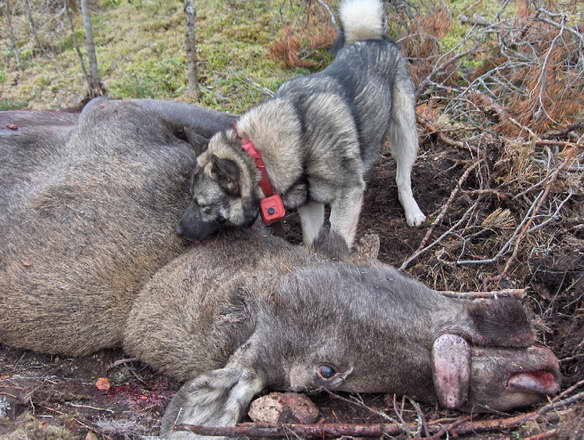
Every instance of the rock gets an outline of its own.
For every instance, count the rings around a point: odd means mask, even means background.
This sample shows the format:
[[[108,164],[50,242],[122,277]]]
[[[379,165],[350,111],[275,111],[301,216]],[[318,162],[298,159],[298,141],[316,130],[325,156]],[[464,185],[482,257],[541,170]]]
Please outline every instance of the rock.
[[[254,422],[259,423],[273,424],[294,423],[308,424],[316,422],[319,416],[319,410],[311,400],[305,395],[294,393],[280,393],[274,392],[256,399],[251,403],[248,415]]]

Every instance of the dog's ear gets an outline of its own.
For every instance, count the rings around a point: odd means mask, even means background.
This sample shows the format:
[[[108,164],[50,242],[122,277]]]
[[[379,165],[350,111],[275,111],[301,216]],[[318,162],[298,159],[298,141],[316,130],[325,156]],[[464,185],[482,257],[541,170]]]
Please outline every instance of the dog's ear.
[[[221,188],[231,195],[237,196],[241,194],[240,183],[240,175],[241,173],[238,165],[233,160],[220,158],[213,154],[211,158],[212,164],[212,172]]]

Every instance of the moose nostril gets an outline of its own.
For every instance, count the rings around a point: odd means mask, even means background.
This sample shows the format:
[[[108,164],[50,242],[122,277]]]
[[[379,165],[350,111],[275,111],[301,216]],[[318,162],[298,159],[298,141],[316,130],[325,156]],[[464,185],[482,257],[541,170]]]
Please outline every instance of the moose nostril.
[[[176,226],[175,231],[177,235],[182,237],[184,235],[184,231],[182,226],[180,224]]]

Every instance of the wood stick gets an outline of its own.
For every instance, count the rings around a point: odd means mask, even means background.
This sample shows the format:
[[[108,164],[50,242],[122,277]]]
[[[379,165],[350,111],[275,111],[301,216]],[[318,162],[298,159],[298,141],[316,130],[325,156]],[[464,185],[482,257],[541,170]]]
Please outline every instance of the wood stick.
[[[548,431],[524,438],[524,440],[542,440],[557,437],[559,432],[559,431],[555,429],[553,430]]]
[[[490,299],[514,297],[517,298],[523,298],[525,295],[525,289],[501,289],[503,290],[489,291],[477,291],[467,292],[445,291],[437,291],[442,295],[453,298],[466,299]]]
[[[198,435],[209,436],[240,437],[240,436],[255,437],[279,438],[288,436],[292,433],[306,438],[329,438],[345,436],[362,437],[379,437],[385,435],[395,435],[415,428],[414,424],[350,424],[336,423],[314,424],[285,424],[277,426],[249,423],[226,427],[213,427],[181,424],[174,427],[175,431],[189,431]],[[571,413],[575,409],[567,409],[547,415],[541,414],[541,410],[513,417],[472,421],[466,421],[462,420],[458,423],[453,424],[448,432],[454,436],[482,431],[502,430],[515,428],[525,423],[542,417],[550,420],[557,420],[559,416]],[[428,425],[428,430],[433,433],[437,433],[443,430],[443,425],[431,421]]]
[[[429,240],[434,230],[441,222],[455,197],[462,188],[462,186],[472,171],[485,160],[482,159],[475,162],[466,169],[458,180],[456,187],[452,191],[448,199],[442,207],[440,212],[427,231],[415,252],[402,263],[399,270],[405,270],[409,264],[426,250],[425,245]]]
[[[444,132],[437,128],[428,120],[418,115],[418,121],[432,134],[436,134],[441,141],[456,148],[465,150],[469,150],[473,152],[478,154],[480,150],[476,147],[468,144],[464,142],[455,140],[444,134]]]

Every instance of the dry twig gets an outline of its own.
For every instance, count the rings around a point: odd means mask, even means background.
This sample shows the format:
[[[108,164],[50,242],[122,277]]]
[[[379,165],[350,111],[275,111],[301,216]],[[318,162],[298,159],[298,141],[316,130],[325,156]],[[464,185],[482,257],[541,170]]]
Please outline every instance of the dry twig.
[[[321,424],[284,424],[276,426],[250,423],[246,423],[235,426],[229,427],[213,427],[181,424],[174,427],[174,431],[188,431],[198,435],[209,436],[240,437],[240,436],[253,437],[279,438],[294,434],[307,438],[328,438],[345,436],[360,437],[380,437],[386,435],[396,435],[403,432],[404,426],[400,424],[343,424],[339,423]],[[566,414],[572,413],[576,409],[569,409],[555,412],[546,416],[551,409],[544,411],[549,405],[540,410],[512,417],[497,419],[490,419],[475,421],[470,421],[461,420],[450,427],[444,434],[449,433],[455,436],[469,433],[510,429],[518,427],[528,422],[543,418],[551,422]],[[428,424],[428,430],[432,433],[437,433],[443,431],[443,426],[431,420]],[[416,428],[412,423],[406,426],[411,429]]]
[[[527,437],[524,438],[524,440],[542,440],[556,437],[558,434],[558,430],[554,429],[554,430],[547,431],[542,433]]]
[[[469,150],[475,153],[479,154],[479,149],[464,142],[455,140],[444,134],[444,132],[434,126],[431,122],[424,118],[418,115],[418,120],[429,132],[429,134],[436,134],[441,141],[448,145],[461,149],[465,150]]]
[[[531,215],[523,226],[515,241],[515,245],[511,256],[507,261],[501,274],[497,275],[494,279],[499,280],[503,278],[507,273],[512,263],[516,257],[523,238],[530,228],[530,226],[538,213],[540,208],[550,192],[552,185],[557,178],[561,170],[562,170],[572,162],[574,158],[576,150],[572,148],[565,159],[552,174],[540,198],[535,204]]]
[[[459,191],[461,190],[462,185],[466,180],[471,172],[483,162],[482,158],[481,160],[475,162],[465,170],[459,179],[456,186],[443,206],[438,216],[432,223],[418,247],[414,253],[404,261],[400,267],[400,270],[404,270],[409,264],[412,261],[424,252],[429,249],[437,243],[436,241],[430,246],[424,247],[433,233],[436,226],[441,223],[444,216],[450,205]]]
[[[523,298],[525,295],[525,289],[504,289],[495,291],[475,292],[466,292],[444,291],[437,291],[442,295],[453,298],[466,299],[493,299],[507,297]]]

